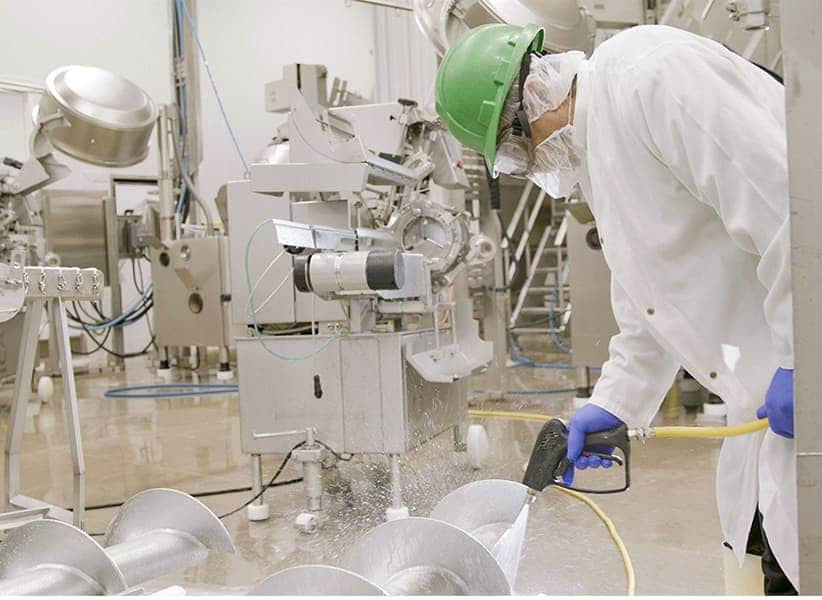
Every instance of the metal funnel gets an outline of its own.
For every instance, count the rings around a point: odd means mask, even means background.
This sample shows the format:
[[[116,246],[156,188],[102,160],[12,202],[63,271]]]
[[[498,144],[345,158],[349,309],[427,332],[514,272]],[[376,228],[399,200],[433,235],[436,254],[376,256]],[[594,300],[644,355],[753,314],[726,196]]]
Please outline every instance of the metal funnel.
[[[286,569],[264,579],[249,591],[248,595],[259,596],[318,596],[323,595],[346,596],[385,596],[386,592],[356,573],[336,567],[323,565],[304,565]]]
[[[384,523],[367,533],[344,554],[341,567],[361,575],[391,595],[507,595],[512,592],[507,578],[494,557],[480,542],[459,528],[444,522],[427,518],[412,517]]]
[[[0,546],[0,595],[98,595],[119,594],[127,588],[123,574],[101,546],[83,531],[69,524],[54,520],[38,520],[26,524],[11,531]]]
[[[430,517],[456,526],[472,535],[490,550],[513,524],[528,500],[528,488],[519,482],[495,479],[472,482],[455,490],[443,498],[431,512]]]
[[[513,589],[515,584],[524,543],[528,516],[527,505],[529,501],[528,487],[518,482],[503,480],[483,480],[470,483],[452,492],[440,501],[431,513],[431,517],[455,525],[473,536],[488,549],[497,561]]]
[[[107,552],[120,568],[129,586],[134,586],[146,581],[195,565],[204,560],[210,550],[234,554],[235,548],[225,527],[215,514],[197,499],[176,490],[159,488],[141,492],[129,499],[108,526],[104,540]]]

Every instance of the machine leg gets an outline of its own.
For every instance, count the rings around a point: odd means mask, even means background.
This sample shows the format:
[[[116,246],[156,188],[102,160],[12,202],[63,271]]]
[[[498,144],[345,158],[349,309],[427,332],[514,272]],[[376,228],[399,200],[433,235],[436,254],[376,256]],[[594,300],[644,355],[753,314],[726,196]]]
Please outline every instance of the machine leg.
[[[6,506],[10,506],[12,498],[19,494],[21,485],[19,456],[22,444],[22,437],[26,419],[29,399],[29,389],[31,377],[34,370],[39,336],[39,331],[43,310],[43,302],[28,300],[25,315],[13,394],[9,417],[9,421],[5,452],[5,472],[3,492],[3,499]]]
[[[407,517],[409,516],[408,507],[403,504],[400,468],[400,454],[390,454],[391,470],[390,482],[391,488],[391,505],[386,511],[386,520],[391,521]]]
[[[233,373],[230,366],[229,357],[229,348],[224,346],[219,349],[219,361],[217,375],[217,380],[229,380],[233,378]]]
[[[84,521],[85,500],[84,491],[84,477],[85,469],[78,407],[71,355],[70,342],[66,318],[64,303],[62,299],[51,300],[55,304],[54,317],[64,394],[64,408],[66,420],[66,424],[74,472],[73,476],[74,488],[73,523],[77,528],[84,529]]]
[[[465,441],[462,434],[461,426],[457,424],[453,426],[453,430],[454,450],[457,452],[465,452],[467,448]]]
[[[164,379],[170,379],[172,374],[170,364],[168,346],[161,346],[158,351],[159,361],[159,366],[157,372],[158,376]]]
[[[264,498],[262,477],[262,464],[261,455],[257,454],[251,454],[251,470],[252,492],[255,497],[258,493],[260,496],[247,507],[247,518],[251,521],[259,521],[266,520],[270,517],[269,506],[265,501]]]
[[[314,533],[324,520],[322,500],[323,491],[322,478],[322,448],[314,442],[312,438],[307,438],[305,445],[294,452],[294,459],[301,463],[304,488],[307,500],[307,510],[296,517],[295,524],[301,533]]]
[[[585,366],[576,368],[576,384],[577,392],[574,401],[574,407],[578,408],[587,402],[591,395],[590,371],[589,367]]]
[[[55,319],[56,300],[49,300],[47,303],[47,316],[49,329],[48,350],[48,356],[45,362],[44,370],[44,374],[48,376],[56,376],[59,372],[58,350],[56,338],[58,334]]]

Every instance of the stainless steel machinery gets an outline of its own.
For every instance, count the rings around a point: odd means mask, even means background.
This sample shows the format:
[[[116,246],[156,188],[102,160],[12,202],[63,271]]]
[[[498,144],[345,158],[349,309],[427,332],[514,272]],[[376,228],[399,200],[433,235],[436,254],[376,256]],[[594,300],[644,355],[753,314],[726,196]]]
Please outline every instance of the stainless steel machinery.
[[[297,87],[283,87],[290,107],[287,123],[280,133],[280,162],[253,164],[250,179],[227,184],[227,211],[231,229],[232,317],[237,342],[243,449],[252,456],[255,489],[260,490],[260,454],[290,451],[298,441],[306,443],[293,453],[303,463],[309,510],[297,519],[303,530],[312,530],[322,519],[318,464],[322,443],[340,453],[377,453],[391,456],[393,495],[389,518],[407,514],[400,495],[399,456],[444,431],[459,428],[466,416],[465,378],[491,361],[492,344],[479,339],[471,301],[458,293],[467,267],[480,249],[489,252],[461,197],[467,184],[458,150],[450,136],[411,101],[332,107],[307,100]],[[250,518],[266,518],[267,510],[261,500],[249,509]]]
[[[219,347],[217,376],[220,380],[233,377],[229,361],[230,329],[229,322],[228,244],[224,231],[216,228],[210,210],[200,197],[188,171],[189,149],[185,148],[179,134],[179,117],[175,106],[161,106],[159,115],[157,139],[159,154],[159,215],[141,237],[149,247],[159,361],[159,375],[170,376],[172,364],[171,348]],[[183,207],[187,201],[192,212],[198,207],[206,223],[205,227],[183,225]],[[195,350],[198,366],[204,369],[199,350]]]

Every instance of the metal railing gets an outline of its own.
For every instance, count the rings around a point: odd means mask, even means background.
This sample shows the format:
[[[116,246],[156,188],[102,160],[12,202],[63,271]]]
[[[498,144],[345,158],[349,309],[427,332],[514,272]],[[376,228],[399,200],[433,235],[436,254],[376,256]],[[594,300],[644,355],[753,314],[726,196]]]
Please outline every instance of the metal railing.
[[[567,290],[564,271],[565,243],[567,223],[564,211],[558,210],[557,201],[541,190],[534,196],[534,184],[529,181],[524,188],[508,225],[501,246],[503,251],[506,280],[510,284],[519,273],[525,272],[525,281],[519,289],[508,293],[512,308],[508,326],[516,332],[537,331],[546,332],[545,326],[538,329],[517,325],[522,315],[534,313],[546,314],[550,310],[562,317],[554,319],[557,324],[556,333],[564,329],[570,307],[566,302]],[[539,218],[544,209],[550,210],[550,221],[542,227]],[[529,306],[528,299],[535,296],[543,296],[542,306]],[[533,241],[538,236],[538,240],[535,247]]]

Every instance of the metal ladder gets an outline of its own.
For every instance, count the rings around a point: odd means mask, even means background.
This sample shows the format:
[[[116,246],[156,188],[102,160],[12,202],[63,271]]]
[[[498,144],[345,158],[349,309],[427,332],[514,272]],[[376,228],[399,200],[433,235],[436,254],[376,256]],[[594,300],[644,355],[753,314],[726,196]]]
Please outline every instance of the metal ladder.
[[[570,316],[570,305],[567,301],[567,268],[565,242],[567,227],[566,214],[558,205],[558,201],[549,197],[541,189],[534,195],[534,184],[529,181],[524,188],[512,217],[506,229],[506,235],[502,242],[506,280],[511,283],[518,273],[525,273],[525,280],[519,290],[508,291],[512,308],[508,325],[513,334],[526,333],[546,333],[549,329],[544,325],[537,326],[522,322],[524,317],[546,316],[553,303],[555,312],[561,316],[555,320],[554,333],[560,333],[564,330]],[[538,223],[539,215],[546,209],[550,211],[551,221],[544,227]],[[531,301],[534,297],[543,299],[541,304],[536,305]],[[532,245],[537,238],[536,247]]]

